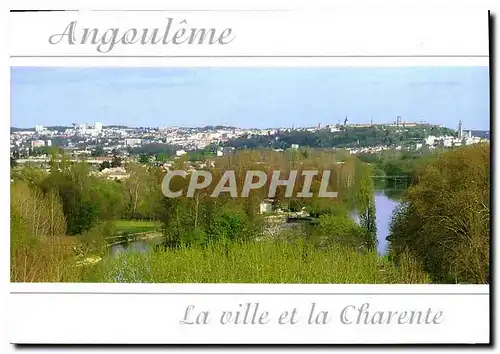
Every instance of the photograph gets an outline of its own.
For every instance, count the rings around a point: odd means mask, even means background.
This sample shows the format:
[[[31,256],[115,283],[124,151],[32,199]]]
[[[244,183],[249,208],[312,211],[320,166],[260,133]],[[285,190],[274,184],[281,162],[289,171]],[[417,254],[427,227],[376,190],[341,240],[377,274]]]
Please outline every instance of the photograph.
[[[10,280],[14,283],[113,283],[302,284],[489,284],[491,217],[490,85],[489,66],[440,66],[182,67],[57,67],[11,66],[10,179]]]

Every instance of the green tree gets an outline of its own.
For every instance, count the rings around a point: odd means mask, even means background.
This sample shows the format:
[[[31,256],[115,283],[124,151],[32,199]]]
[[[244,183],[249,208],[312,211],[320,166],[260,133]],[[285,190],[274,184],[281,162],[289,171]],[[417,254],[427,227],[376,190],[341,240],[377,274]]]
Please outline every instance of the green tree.
[[[356,248],[364,244],[364,236],[365,230],[354,221],[345,215],[336,215],[324,214],[319,217],[318,221],[319,221],[316,232],[319,235],[321,244],[333,244],[347,246]]]
[[[98,145],[95,149],[95,150],[92,151],[91,156],[94,157],[99,157],[106,156],[106,154],[102,146]]]
[[[424,166],[409,189],[402,207],[394,214],[389,237],[391,253],[397,261],[399,255],[408,250],[424,265],[425,270],[438,282],[451,283],[461,282],[472,283],[485,283],[489,281],[490,208],[490,146],[486,143],[464,147],[441,154],[438,158]]]
[[[113,152],[113,158],[111,162],[111,166],[112,168],[121,167],[122,165],[122,158],[120,158],[117,151],[115,149]]]
[[[376,218],[373,182],[371,176],[371,168],[364,164],[358,162],[357,169],[357,208],[361,226],[365,229],[365,240],[364,245],[369,249],[374,249],[377,244],[377,236]]]
[[[18,166],[18,164],[15,158],[11,156],[10,159],[10,167],[13,168]]]
[[[144,164],[148,164],[150,161],[150,155],[146,154],[143,154],[139,155],[139,163]]]

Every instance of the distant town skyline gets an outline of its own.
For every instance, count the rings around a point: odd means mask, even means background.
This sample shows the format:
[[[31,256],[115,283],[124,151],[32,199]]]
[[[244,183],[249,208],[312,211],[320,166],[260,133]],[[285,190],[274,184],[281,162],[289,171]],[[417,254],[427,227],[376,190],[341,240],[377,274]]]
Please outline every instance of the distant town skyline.
[[[343,124],[345,117],[353,124],[368,123],[378,124],[395,122],[398,115],[403,122],[424,122],[456,129],[461,119],[464,130],[489,130],[489,67],[351,68],[92,68],[45,68],[15,67],[11,70],[11,127],[32,128],[36,125],[50,126],[100,122],[106,125],[123,125],[133,127],[159,127],[172,126],[191,127],[223,125],[244,128],[275,128]]]

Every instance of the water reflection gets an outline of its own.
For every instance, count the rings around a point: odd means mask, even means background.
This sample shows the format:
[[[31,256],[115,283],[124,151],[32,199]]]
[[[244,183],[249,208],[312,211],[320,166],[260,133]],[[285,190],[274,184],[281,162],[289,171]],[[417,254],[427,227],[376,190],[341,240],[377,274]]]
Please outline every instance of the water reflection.
[[[161,243],[163,238],[156,238],[149,240],[141,241],[137,241],[126,243],[118,244],[111,246],[109,251],[111,256],[116,256],[124,252],[138,252],[142,253],[148,250],[149,248]]]
[[[376,212],[377,238],[377,250],[380,255],[386,255],[388,247],[388,242],[386,239],[389,233],[390,224],[393,212],[400,202],[406,191],[406,189],[388,189],[376,190],[374,195]],[[155,239],[114,245],[110,247],[110,255],[115,256],[125,252],[144,252],[150,248],[161,243],[163,239],[161,238],[157,238]],[[357,215],[353,214],[352,217],[359,222]],[[294,225],[286,225],[290,227]]]
[[[399,204],[403,195],[404,195],[405,190],[393,190],[387,189],[385,190],[375,191],[375,202],[376,214],[377,236],[378,243],[377,250],[380,255],[384,255],[387,253],[388,243],[386,239],[389,233],[391,219],[393,212]]]

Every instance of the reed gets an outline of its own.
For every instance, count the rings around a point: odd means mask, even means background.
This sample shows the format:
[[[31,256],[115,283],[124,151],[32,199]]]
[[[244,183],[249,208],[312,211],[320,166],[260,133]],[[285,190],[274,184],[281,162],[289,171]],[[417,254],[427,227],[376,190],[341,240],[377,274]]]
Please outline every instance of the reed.
[[[430,283],[428,276],[415,266],[410,259],[403,265],[397,267],[386,259],[382,259],[374,252],[360,252],[356,250],[334,246],[318,249],[308,244],[277,242],[260,242],[258,243],[234,243],[226,244],[220,243],[203,246],[180,247],[159,252],[150,251],[142,253],[138,252],[125,253],[113,258],[109,257],[99,264],[91,267],[82,281],[97,282],[155,283],[334,283],[345,284]]]

